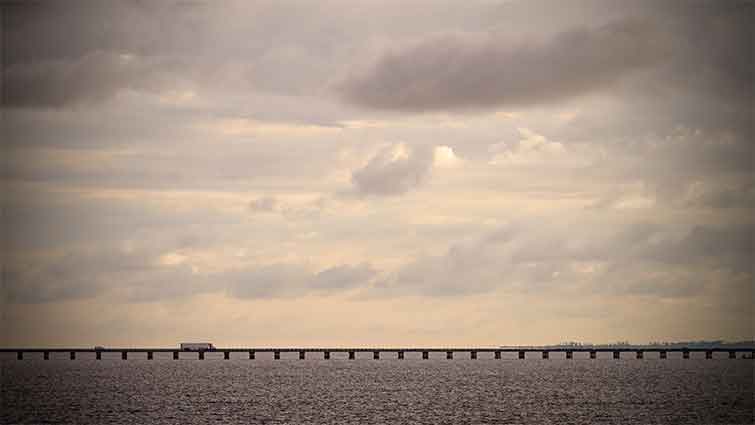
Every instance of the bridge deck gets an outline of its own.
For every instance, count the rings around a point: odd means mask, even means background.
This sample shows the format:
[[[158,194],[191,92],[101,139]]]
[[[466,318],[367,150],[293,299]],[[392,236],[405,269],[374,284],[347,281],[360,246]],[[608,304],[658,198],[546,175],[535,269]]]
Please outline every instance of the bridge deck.
[[[379,352],[430,353],[465,352],[490,353],[547,352],[551,353],[568,352],[578,353],[582,352],[611,353],[617,352],[625,353],[646,352],[644,353],[663,352],[671,353],[680,352],[720,352],[755,353],[755,347],[712,347],[708,348],[690,347],[675,347],[671,348],[649,347],[642,347],[628,348],[624,347],[610,348],[574,348],[560,347],[556,348],[520,347],[493,348],[489,347],[429,347],[425,348],[417,347],[335,347],[331,348],[295,347],[227,347],[204,350],[182,350],[178,348],[154,347],[108,347],[100,349],[76,347],[65,348],[57,347],[19,347],[15,348],[0,348],[0,352],[22,352],[26,353],[41,352],[48,352],[52,353],[61,352],[92,353],[96,352],[139,353],[152,353],[193,352],[201,351],[210,352],[232,352],[243,353],[254,352],[258,353],[271,352],[289,353],[293,352],[318,353]]]

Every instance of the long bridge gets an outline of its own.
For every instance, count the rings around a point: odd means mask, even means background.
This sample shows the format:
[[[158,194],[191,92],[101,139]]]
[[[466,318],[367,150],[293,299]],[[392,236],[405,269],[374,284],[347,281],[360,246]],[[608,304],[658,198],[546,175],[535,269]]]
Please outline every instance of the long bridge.
[[[96,347],[94,348],[0,348],[0,353],[16,353],[17,360],[23,360],[26,354],[40,354],[44,360],[50,360],[50,353],[68,353],[70,359],[75,360],[78,353],[94,353],[97,360],[102,360],[102,353],[120,353],[121,359],[127,360],[130,354],[144,354],[148,360],[154,360],[154,353],[171,353],[174,360],[189,356],[204,361],[206,353],[223,353],[224,360],[229,360],[231,353],[247,353],[250,360],[256,359],[256,353],[273,353],[273,359],[279,360],[282,353],[297,353],[300,360],[306,359],[308,354],[319,354],[323,360],[331,360],[331,353],[348,353],[348,359],[355,360],[357,353],[372,353],[372,358],[376,360],[381,359],[381,353],[393,353],[399,361],[404,359],[406,353],[421,353],[422,359],[427,360],[431,353],[444,353],[446,359],[453,359],[456,354],[468,354],[470,359],[477,360],[479,353],[492,353],[495,359],[502,359],[502,353],[517,353],[517,359],[525,359],[528,352],[538,354],[543,359],[549,359],[552,353],[564,354],[565,359],[573,359],[574,353],[589,353],[589,359],[597,359],[597,353],[612,353],[613,359],[620,359],[623,353],[633,353],[636,359],[643,359],[646,353],[657,353],[660,359],[666,359],[669,353],[681,353],[683,359],[690,359],[690,353],[705,353],[705,359],[713,359],[713,353],[727,353],[729,359],[736,359],[739,352],[751,359],[755,356],[755,348],[751,347],[630,347],[601,348],[587,347],[517,347],[481,348],[477,347],[447,348],[412,348],[388,347],[356,348],[221,348],[183,350],[179,348],[112,348]]]

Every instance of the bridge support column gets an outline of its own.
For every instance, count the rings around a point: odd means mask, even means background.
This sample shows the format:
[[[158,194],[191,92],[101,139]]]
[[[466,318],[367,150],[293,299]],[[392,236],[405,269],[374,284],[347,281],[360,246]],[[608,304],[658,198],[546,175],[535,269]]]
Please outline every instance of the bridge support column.
[[[43,354],[43,359],[45,360],[49,360],[50,356],[48,351],[45,351]]]
[[[324,351],[324,360],[330,360],[330,352],[328,351]]]
[[[614,351],[613,354],[613,359],[620,359],[620,352],[618,351]]]
[[[229,351],[225,351],[223,352],[224,356],[224,360],[229,360],[230,358],[230,353]]]
[[[102,354],[102,352],[100,351],[96,351],[95,356],[96,354],[96,360],[101,360]]]
[[[422,354],[422,359],[425,360],[429,359],[429,352],[427,351],[423,351]]]
[[[397,356],[399,360],[403,360],[404,358],[404,352],[402,351],[398,351]]]
[[[179,352],[177,351],[173,351],[173,360],[179,360]]]
[[[471,351],[470,354],[470,359],[473,360],[477,360],[478,356],[478,355],[477,351]]]
[[[596,351],[590,351],[590,359],[596,359]]]
[[[567,351],[566,354],[566,359],[571,359],[569,360],[573,359],[573,352],[571,351]]]
[[[689,359],[690,357],[689,351],[688,350],[684,350],[683,353],[683,359]]]
[[[547,351],[543,351],[542,354],[542,359],[549,359],[549,352]]]
[[[148,351],[147,354],[147,359],[149,360],[153,360],[153,353],[152,351]]]
[[[76,353],[75,351],[71,351],[69,354],[70,360],[75,360],[76,358]]]
[[[495,351],[494,356],[495,359],[500,360],[501,358],[501,351]]]
[[[642,351],[637,351],[636,354],[636,358],[639,359],[643,359],[644,357],[644,352]]]
[[[274,351],[274,360],[279,360],[280,358],[280,351]]]
[[[250,351],[248,352],[249,358],[250,360],[254,360],[256,358],[256,354],[255,351]]]
[[[373,359],[375,360],[379,360],[380,358],[380,352],[378,351],[373,351]]]
[[[125,351],[123,351],[122,350],[121,355],[122,360],[127,360],[127,353],[129,352]]]
[[[734,350],[728,352],[729,355],[728,356],[729,359],[736,359],[736,351],[732,351]]]
[[[349,351],[349,360],[355,360],[355,352],[353,351]]]
[[[453,352],[451,351],[447,351],[446,354],[446,359],[448,360],[452,360],[453,358]]]
[[[525,359],[525,352],[523,351],[519,351],[518,354],[518,359]]]
[[[17,354],[17,360],[23,360],[23,351],[18,351]]]
[[[205,355],[204,351],[199,351],[198,355],[198,359],[200,360],[204,360],[205,359]]]
[[[660,359],[667,359],[667,352],[665,351],[660,351]]]
[[[706,351],[705,356],[706,359],[712,359],[712,353],[713,355],[712,351]]]

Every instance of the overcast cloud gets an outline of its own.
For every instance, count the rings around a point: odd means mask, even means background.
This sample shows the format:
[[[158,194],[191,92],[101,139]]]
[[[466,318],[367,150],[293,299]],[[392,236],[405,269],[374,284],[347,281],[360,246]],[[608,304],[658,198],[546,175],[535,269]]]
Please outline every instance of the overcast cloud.
[[[3,345],[109,344],[124,345],[174,345],[179,338],[212,340],[218,345],[385,344],[436,345],[558,342],[564,340],[752,339],[753,327],[753,182],[751,2],[619,1],[534,2],[481,0],[469,2],[229,2],[223,5],[177,2],[41,2],[4,7],[1,185],[3,216]],[[96,312],[103,320],[85,320]]]

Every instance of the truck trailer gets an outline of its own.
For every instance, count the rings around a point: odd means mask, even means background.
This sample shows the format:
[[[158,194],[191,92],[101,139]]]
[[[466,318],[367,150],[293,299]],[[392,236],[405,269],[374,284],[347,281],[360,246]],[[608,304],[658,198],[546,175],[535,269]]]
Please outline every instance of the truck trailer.
[[[215,348],[212,343],[200,342],[191,342],[187,343],[180,343],[180,351],[205,351],[214,350]]]

